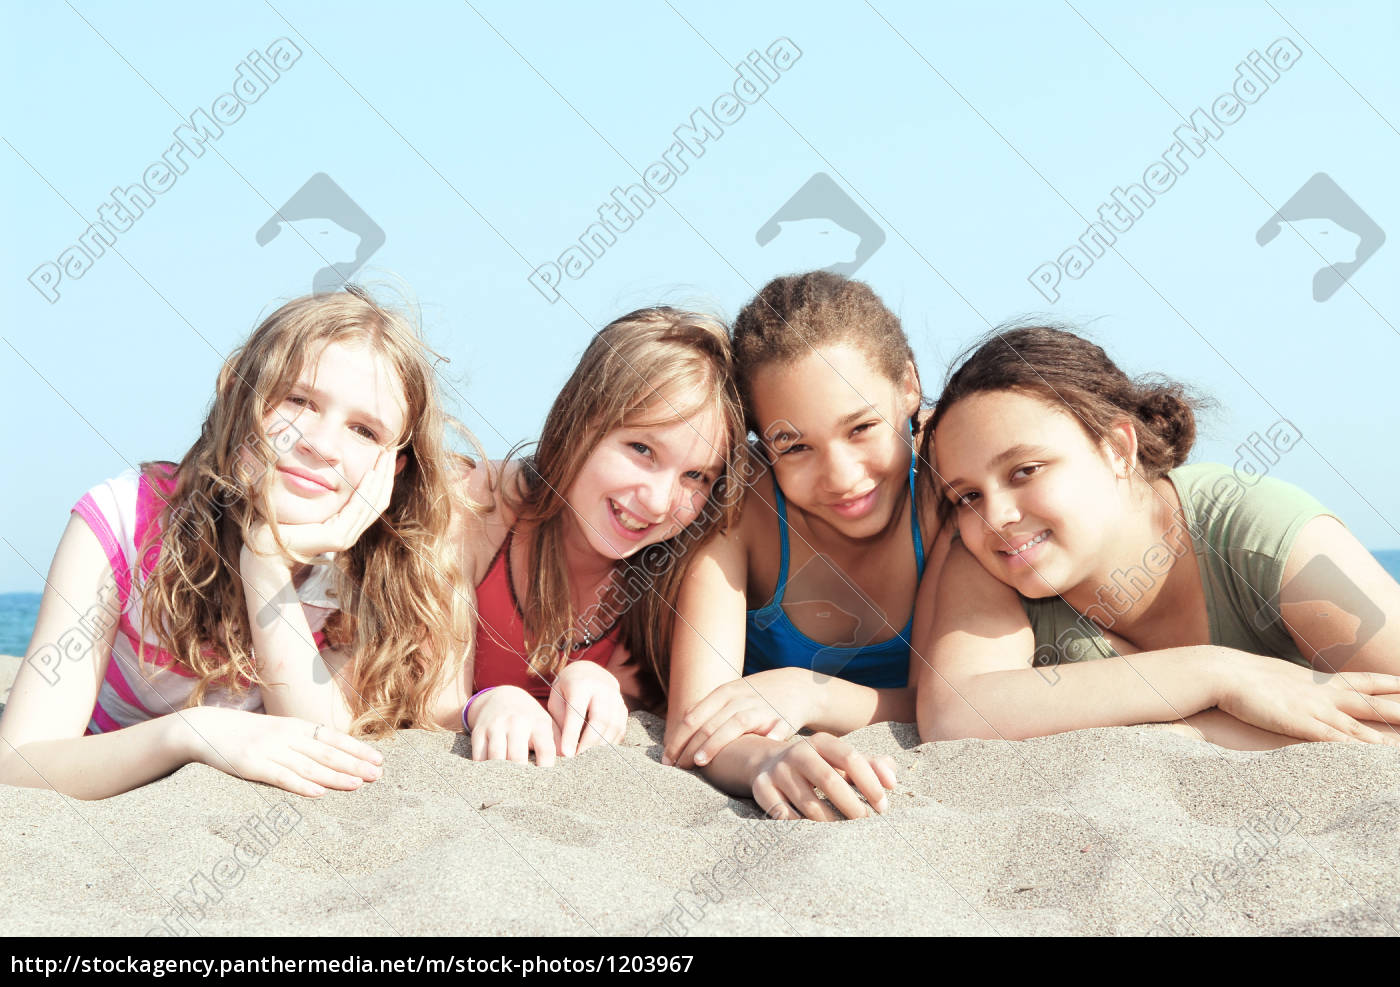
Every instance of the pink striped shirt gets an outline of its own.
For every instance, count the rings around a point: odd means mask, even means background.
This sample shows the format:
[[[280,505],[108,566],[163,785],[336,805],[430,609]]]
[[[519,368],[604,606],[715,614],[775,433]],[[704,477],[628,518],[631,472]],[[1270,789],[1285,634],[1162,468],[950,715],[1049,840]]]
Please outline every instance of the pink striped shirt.
[[[172,655],[160,649],[152,633],[145,636],[144,660],[138,660],[138,646],[142,639],[142,586],[149,577],[160,555],[158,541],[136,567],[137,551],[151,530],[159,531],[159,515],[175,485],[173,464],[162,464],[164,474],[154,479],[132,469],[91,489],[72,509],[94,532],[105,552],[115,578],[122,610],[111,652],[88,728],[88,734],[107,732],[184,708],[198,679]],[[337,608],[331,590],[333,565],[318,565],[297,591],[318,648],[325,646],[324,623]],[[207,691],[203,704],[262,712],[261,691],[254,685],[240,695],[216,686]]]

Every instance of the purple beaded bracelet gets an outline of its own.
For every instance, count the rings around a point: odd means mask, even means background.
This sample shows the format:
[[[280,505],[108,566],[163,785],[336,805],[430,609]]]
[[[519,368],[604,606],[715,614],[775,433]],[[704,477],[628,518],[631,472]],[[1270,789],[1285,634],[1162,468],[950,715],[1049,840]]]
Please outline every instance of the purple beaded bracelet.
[[[482,689],[471,696],[464,707],[461,715],[464,731],[469,734],[472,730],[468,724],[468,712],[473,702],[483,695],[497,687],[493,686]]]

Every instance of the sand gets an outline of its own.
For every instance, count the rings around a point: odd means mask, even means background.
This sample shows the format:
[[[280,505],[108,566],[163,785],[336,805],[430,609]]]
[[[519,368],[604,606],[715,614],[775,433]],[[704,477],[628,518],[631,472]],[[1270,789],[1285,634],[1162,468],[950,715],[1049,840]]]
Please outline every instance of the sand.
[[[1023,742],[964,741],[919,745],[912,725],[866,727],[849,738],[864,752],[894,755],[901,779],[886,816],[835,824],[765,821],[751,801],[728,798],[697,775],[659,765],[661,720],[639,713],[620,746],[594,750],[550,768],[470,761],[467,738],[406,730],[384,743],[385,776],[362,790],[307,800],[194,764],[137,791],[98,802],[69,800],[47,791],[0,787],[0,852],[9,863],[0,875],[8,935],[138,934],[168,928],[205,935],[857,935],[1398,934],[1400,920],[1400,751],[1363,745],[1308,744],[1267,753],[1237,753],[1150,728],[1094,729]],[[7,692],[16,659],[0,661],[0,692]]]

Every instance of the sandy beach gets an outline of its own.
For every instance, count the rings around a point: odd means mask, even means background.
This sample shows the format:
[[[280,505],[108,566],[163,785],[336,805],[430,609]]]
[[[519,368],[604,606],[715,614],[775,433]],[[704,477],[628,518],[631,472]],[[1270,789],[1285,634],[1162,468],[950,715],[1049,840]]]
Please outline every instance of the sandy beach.
[[[634,715],[624,742],[544,769],[500,763],[473,764],[464,736],[404,730],[383,744],[385,777],[360,791],[305,800],[195,764],[137,791],[96,803],[67,800],[47,791],[4,788],[0,846],[9,864],[0,879],[9,936],[139,935],[162,929],[209,935],[514,935],[1299,934],[1396,935],[1400,922],[1400,751],[1363,745],[1310,744],[1267,753],[1235,753],[1150,728],[1095,729],[1018,743],[969,741],[919,745],[912,725],[877,725],[850,736],[863,751],[895,756],[901,779],[886,816],[837,824],[765,821],[752,802],[725,797],[697,775],[659,765],[661,720]],[[0,658],[0,695],[7,695],[18,659]]]

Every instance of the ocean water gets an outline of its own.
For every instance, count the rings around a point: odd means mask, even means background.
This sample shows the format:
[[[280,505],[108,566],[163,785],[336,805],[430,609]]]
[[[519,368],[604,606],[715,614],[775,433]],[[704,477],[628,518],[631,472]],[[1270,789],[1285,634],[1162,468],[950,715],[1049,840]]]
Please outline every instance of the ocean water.
[[[41,597],[40,593],[2,593],[0,597],[0,654],[13,655],[25,654],[37,615]],[[1400,581],[1400,550],[1372,550],[1372,554],[1378,559],[1391,576]]]
[[[1373,554],[1392,577],[1400,582],[1400,550],[1371,550]]]
[[[24,655],[31,635],[41,599],[41,593],[5,593],[0,595],[0,654],[11,655]]]

